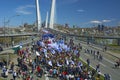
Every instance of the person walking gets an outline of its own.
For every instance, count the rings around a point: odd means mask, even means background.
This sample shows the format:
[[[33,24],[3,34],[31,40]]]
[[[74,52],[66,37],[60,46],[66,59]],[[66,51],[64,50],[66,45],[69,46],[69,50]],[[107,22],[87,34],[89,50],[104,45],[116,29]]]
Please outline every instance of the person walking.
[[[12,62],[10,67],[10,71],[11,69],[13,72],[14,68],[14,62]]]
[[[100,64],[97,64],[96,67],[96,72],[99,72],[100,70]]]
[[[2,71],[2,75],[3,77],[7,77],[6,74],[7,70],[6,66],[3,66]]]
[[[17,74],[14,70],[13,75],[13,80],[17,80],[16,79]]]
[[[87,61],[88,68],[90,65],[90,59],[89,58],[85,61]]]

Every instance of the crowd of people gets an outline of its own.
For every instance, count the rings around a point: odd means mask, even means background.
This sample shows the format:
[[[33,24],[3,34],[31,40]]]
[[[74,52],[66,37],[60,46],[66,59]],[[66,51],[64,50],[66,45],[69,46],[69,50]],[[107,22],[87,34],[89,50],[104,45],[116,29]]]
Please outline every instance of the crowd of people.
[[[64,80],[100,80],[101,74],[99,70],[100,65],[97,65],[96,70],[95,70],[91,68],[90,69],[89,60],[88,58],[86,62],[88,63],[88,64],[84,64],[80,59],[80,58],[82,47],[80,43],[76,45],[74,44],[74,40],[72,39],[65,41],[62,37],[62,36],[42,36],[34,45],[33,44],[31,48],[29,44],[26,48],[19,50],[18,54],[17,63],[17,68],[15,68],[16,64],[15,66],[14,62],[11,62],[10,67],[10,69],[8,69],[4,66],[2,69],[3,73],[3,76],[7,76],[9,72],[10,73],[12,73],[13,77],[13,80],[18,80],[15,78],[23,78],[23,80],[38,80],[34,78],[35,77],[33,76],[41,78],[44,74],[47,74],[48,77],[57,78],[55,79]],[[87,52],[91,52],[89,51],[87,50]]]

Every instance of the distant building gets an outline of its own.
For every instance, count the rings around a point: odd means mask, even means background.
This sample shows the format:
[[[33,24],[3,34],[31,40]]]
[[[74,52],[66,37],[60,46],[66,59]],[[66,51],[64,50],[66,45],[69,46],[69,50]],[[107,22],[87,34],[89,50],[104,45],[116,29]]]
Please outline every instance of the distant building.
[[[4,29],[2,28],[0,28],[0,34],[3,34],[4,33]]]
[[[99,24],[98,26],[98,30],[99,32],[104,31],[105,27],[102,23],[102,25]]]
[[[66,22],[65,27],[65,28],[69,28],[69,26]]]

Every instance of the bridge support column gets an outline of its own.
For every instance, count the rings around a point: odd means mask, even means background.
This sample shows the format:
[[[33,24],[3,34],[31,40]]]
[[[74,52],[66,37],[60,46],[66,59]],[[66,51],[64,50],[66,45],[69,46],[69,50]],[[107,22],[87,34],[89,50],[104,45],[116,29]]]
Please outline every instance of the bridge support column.
[[[117,39],[117,45],[120,46],[120,39]]]

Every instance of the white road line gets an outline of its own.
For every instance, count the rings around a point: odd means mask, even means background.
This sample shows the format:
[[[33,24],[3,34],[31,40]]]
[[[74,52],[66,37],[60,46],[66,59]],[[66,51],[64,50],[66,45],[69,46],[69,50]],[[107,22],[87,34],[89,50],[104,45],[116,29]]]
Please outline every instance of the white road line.
[[[116,64],[115,63],[105,58],[103,58],[103,59],[112,64]]]
[[[100,62],[98,63],[100,64],[105,67],[106,67],[106,65]]]

